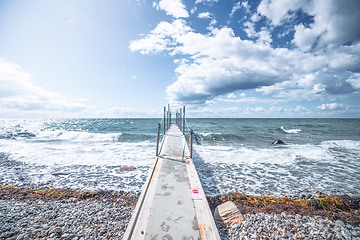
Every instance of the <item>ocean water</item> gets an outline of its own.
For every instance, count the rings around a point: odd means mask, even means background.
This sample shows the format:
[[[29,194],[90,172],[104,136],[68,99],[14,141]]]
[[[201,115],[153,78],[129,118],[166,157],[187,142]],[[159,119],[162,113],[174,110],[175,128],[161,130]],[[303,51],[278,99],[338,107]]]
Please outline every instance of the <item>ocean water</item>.
[[[339,194],[360,196],[360,119],[187,119],[188,126],[193,129],[202,145],[194,145],[193,159],[206,194],[213,195],[235,192],[257,195],[280,196],[300,193],[307,189],[310,193],[320,191],[326,194]],[[0,185],[14,185],[24,187],[66,187],[76,189],[101,189],[139,192],[148,175],[148,171],[154,162],[155,156],[157,125],[162,119],[51,119],[41,120],[37,119],[19,120],[0,119]],[[272,145],[273,140],[282,140],[286,145]],[[137,168],[131,171],[121,171],[124,166]]]

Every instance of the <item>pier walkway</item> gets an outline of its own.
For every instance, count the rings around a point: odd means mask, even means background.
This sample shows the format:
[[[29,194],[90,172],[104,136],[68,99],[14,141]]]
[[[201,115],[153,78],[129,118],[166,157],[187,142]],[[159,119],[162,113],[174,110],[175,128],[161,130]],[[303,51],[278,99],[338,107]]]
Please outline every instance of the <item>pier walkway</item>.
[[[137,239],[135,240],[148,239],[154,240],[159,239],[186,239],[199,240],[212,239],[221,240],[216,227],[194,165],[190,155],[189,150],[184,135],[176,125],[172,125],[169,129],[162,140],[160,152],[156,158],[155,164],[151,170],[147,181],[144,186],[136,207],[124,236],[123,240]]]

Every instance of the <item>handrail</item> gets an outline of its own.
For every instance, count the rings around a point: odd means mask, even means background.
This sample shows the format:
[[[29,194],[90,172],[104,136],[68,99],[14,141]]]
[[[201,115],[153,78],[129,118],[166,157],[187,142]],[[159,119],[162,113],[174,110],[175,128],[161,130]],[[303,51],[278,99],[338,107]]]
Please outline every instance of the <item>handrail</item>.
[[[186,120],[185,113],[185,106],[179,109],[181,110],[176,112],[175,119],[176,124],[179,128],[180,130],[183,134],[185,137],[185,128],[186,126],[188,130],[190,135],[190,148],[192,151],[192,145],[193,139],[191,138],[195,137],[195,140],[198,145],[201,145],[199,140],[197,136],[189,126]],[[157,144],[156,149],[156,156],[160,155],[159,154],[159,143],[160,133],[161,123],[164,123],[163,130],[164,128],[163,137],[169,129],[172,123],[171,116],[170,105],[169,103],[166,110],[166,105],[164,108],[164,114],[163,118],[158,126]]]

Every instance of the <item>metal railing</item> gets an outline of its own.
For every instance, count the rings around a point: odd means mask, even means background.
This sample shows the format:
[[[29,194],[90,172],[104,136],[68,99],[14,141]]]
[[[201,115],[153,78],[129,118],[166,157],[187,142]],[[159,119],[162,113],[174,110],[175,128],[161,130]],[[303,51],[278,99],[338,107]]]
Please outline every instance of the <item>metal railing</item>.
[[[164,113],[163,118],[159,124],[158,123],[157,139],[156,152],[156,156],[158,156],[161,150],[162,149],[159,150],[160,133],[161,129],[161,122],[163,125],[163,137],[164,137],[166,133],[170,128],[172,124],[172,116],[170,108],[170,104],[168,104],[167,109],[165,105],[164,109]],[[180,130],[183,134],[185,137],[185,122],[186,124],[185,115],[185,106],[183,106],[180,110],[176,112],[175,121]]]

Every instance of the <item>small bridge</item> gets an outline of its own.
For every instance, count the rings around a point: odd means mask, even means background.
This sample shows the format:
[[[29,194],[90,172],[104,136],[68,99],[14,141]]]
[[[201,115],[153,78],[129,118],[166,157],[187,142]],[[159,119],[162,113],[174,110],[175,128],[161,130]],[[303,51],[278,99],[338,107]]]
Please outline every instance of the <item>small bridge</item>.
[[[172,240],[181,239],[186,239],[199,240],[212,239],[221,240],[208,204],[192,159],[192,133],[190,136],[190,152],[184,135],[185,123],[185,106],[176,115],[176,124],[171,124],[171,113],[164,108],[164,135],[159,151],[159,145],[160,123],[158,127],[158,136],[155,162],[144,185],[140,196],[124,236],[122,240],[160,239]]]

